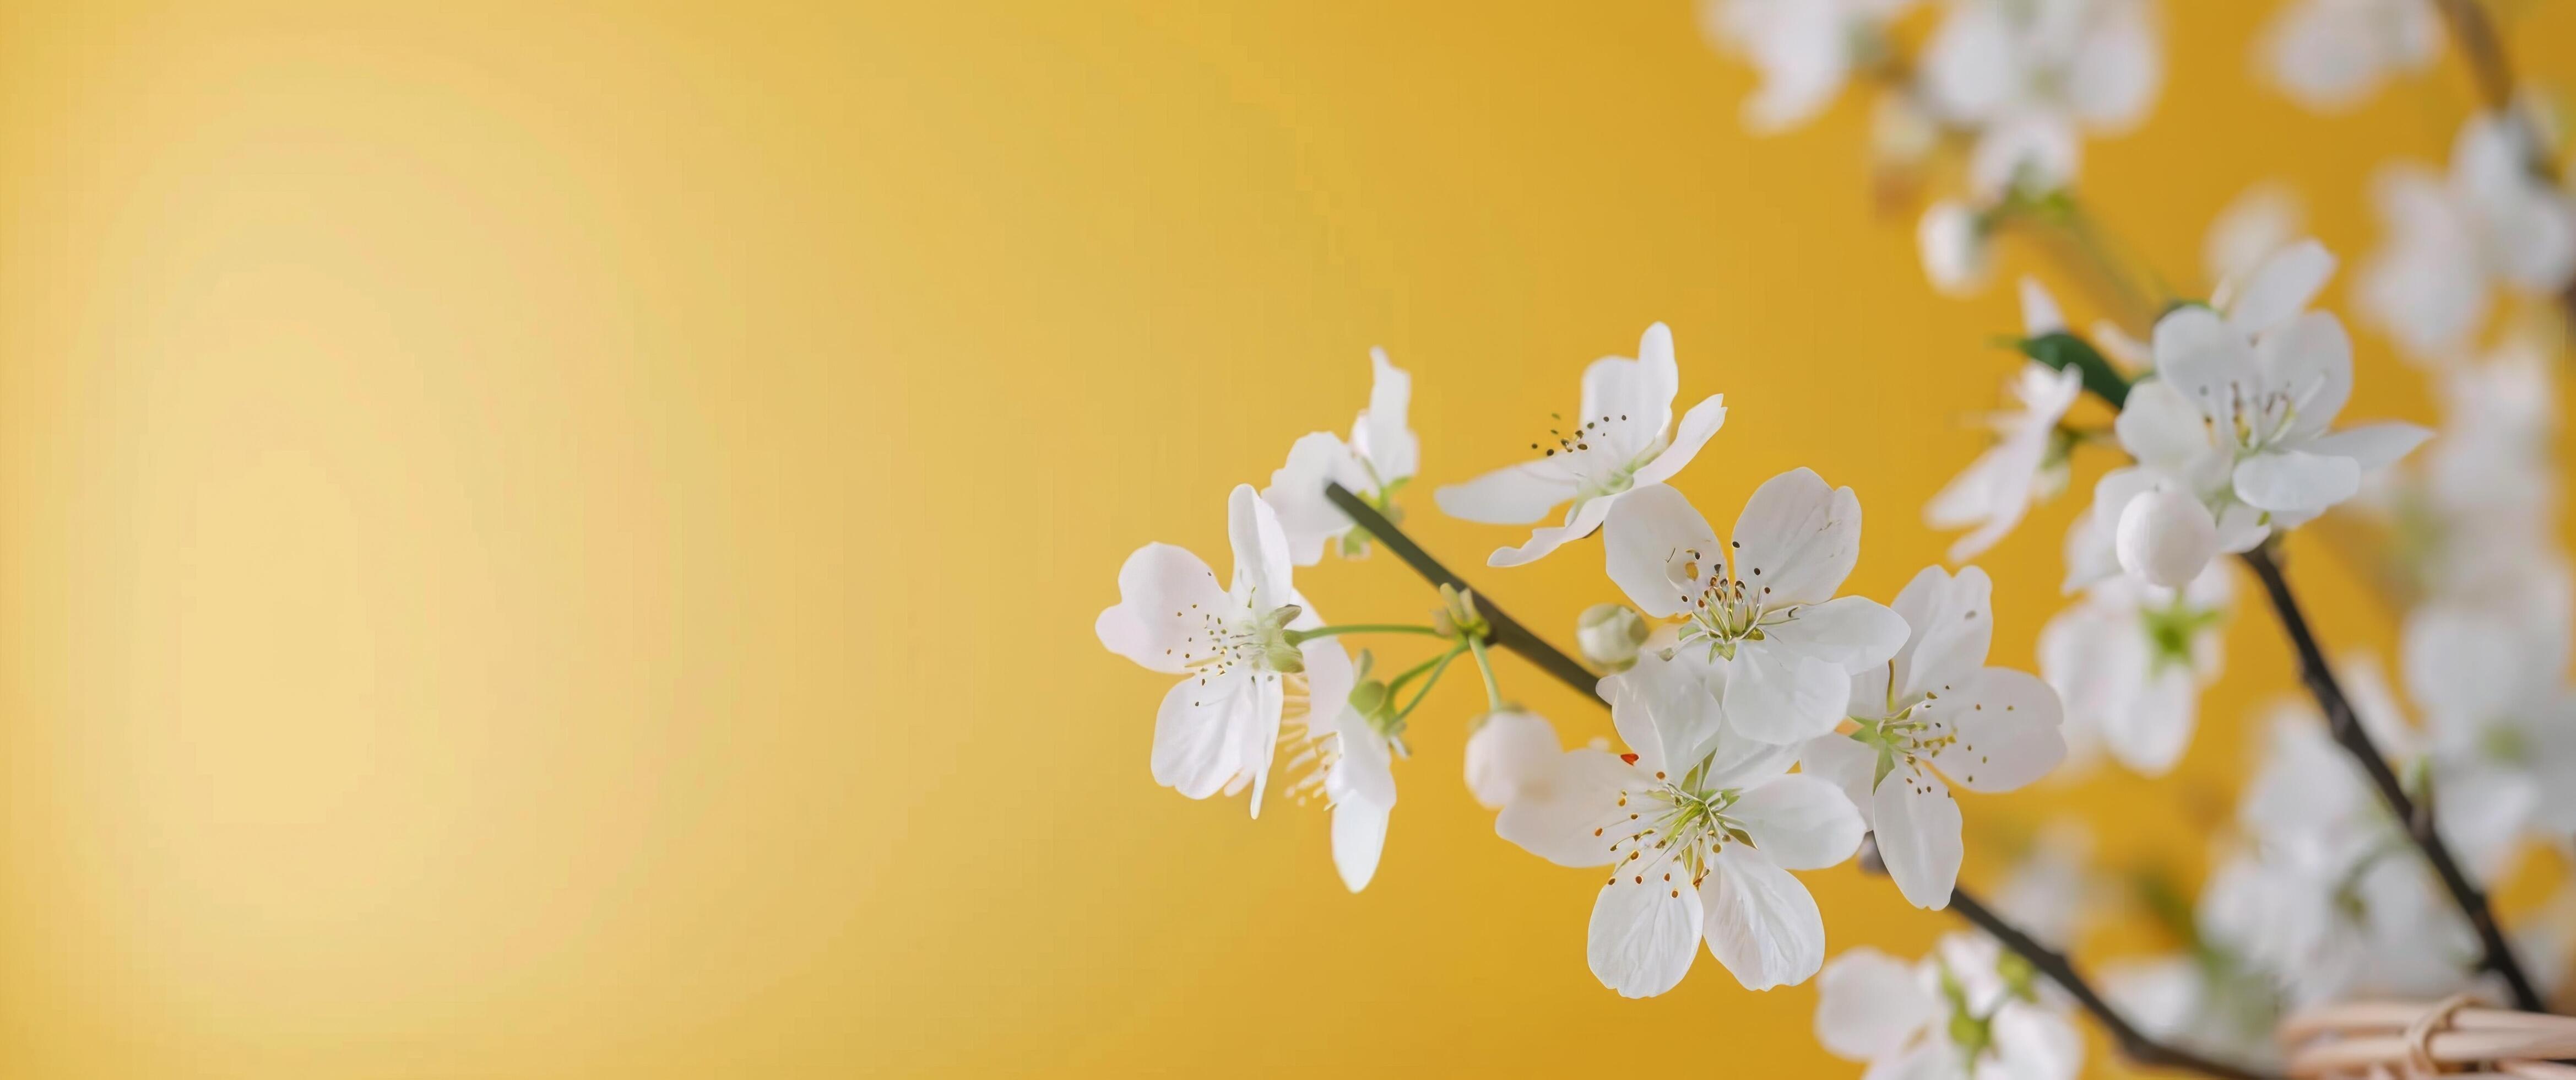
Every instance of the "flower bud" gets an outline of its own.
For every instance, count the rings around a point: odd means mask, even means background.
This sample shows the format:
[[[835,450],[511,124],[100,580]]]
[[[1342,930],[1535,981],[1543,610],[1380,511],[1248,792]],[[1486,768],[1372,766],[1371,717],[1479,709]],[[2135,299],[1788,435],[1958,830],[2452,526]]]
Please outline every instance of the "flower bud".
[[[1488,810],[1498,810],[1518,795],[1531,777],[1551,766],[1562,750],[1556,732],[1547,720],[1530,713],[1507,709],[1483,716],[1468,738],[1465,750],[1465,780],[1473,797]]]
[[[1616,673],[1632,667],[1637,661],[1640,648],[1651,632],[1642,616],[1627,606],[1613,603],[1602,603],[1588,608],[1578,618],[1577,645],[1585,658],[1607,672]]]
[[[1982,288],[1990,275],[1991,262],[1987,231],[1978,213],[1962,202],[1944,200],[1928,207],[1918,225],[1919,254],[1928,279],[1937,291],[1956,296],[1972,293]]]
[[[2215,520],[2205,506],[2185,492],[2165,487],[2134,497],[2122,511],[2116,527],[2115,550],[2122,567],[2152,584],[2175,589],[2188,585],[2217,553],[2219,544]]]

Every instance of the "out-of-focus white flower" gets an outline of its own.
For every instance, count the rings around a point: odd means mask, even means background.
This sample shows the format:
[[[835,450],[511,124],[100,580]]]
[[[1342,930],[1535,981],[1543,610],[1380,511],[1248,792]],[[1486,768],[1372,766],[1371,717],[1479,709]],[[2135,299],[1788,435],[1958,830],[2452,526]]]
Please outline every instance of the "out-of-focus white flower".
[[[2511,117],[2489,114],[2470,118],[2456,138],[2448,177],[2411,163],[2383,166],[2373,179],[2373,196],[2387,240],[2361,272],[2359,287],[2366,311],[2409,355],[2445,362],[2467,347],[2484,322],[2498,284],[2533,295],[2563,289],[2576,271],[2576,210],[2565,195],[2531,172],[2528,127]]]
[[[2078,818],[2057,818],[2044,824],[1990,901],[1996,912],[2040,943],[2065,952],[2074,947],[2091,918],[2099,913],[2093,902],[2097,894],[2090,865],[2095,846],[2093,834]]]
[[[2206,277],[2216,288],[2247,279],[2263,261],[2304,236],[2304,208],[2295,190],[2280,181],[2261,181],[2247,188],[2214,218],[2204,239],[2203,254]]]
[[[2353,506],[2382,527],[2388,571],[2414,602],[2460,610],[2485,609],[2522,617],[2566,611],[2576,604],[2576,578],[2557,539],[2560,475],[2554,453],[2557,358],[2548,350],[2518,337],[2482,360],[2459,364],[2439,373],[2440,435],[2401,469],[2391,469],[2366,487]]]
[[[1496,550],[1488,559],[1491,566],[1525,565],[1598,529],[1620,498],[1636,488],[1657,485],[1677,474],[1718,430],[1726,417],[1722,395],[1712,395],[1693,406],[1674,426],[1673,405],[1679,385],[1672,335],[1663,323],[1655,323],[1642,334],[1638,358],[1607,357],[1594,361],[1583,374],[1581,412],[1544,443],[1531,443],[1543,458],[1492,472],[1466,483],[1437,489],[1434,498],[1444,512],[1466,520],[1490,524],[1528,524],[1543,520],[1554,507],[1572,501],[1563,525],[1537,528],[1523,546]]]
[[[1744,122],[1755,132],[1774,132],[1806,122],[1829,106],[1856,67],[1864,66],[1887,48],[1885,25],[1913,5],[1915,0],[1702,0],[1699,7],[1702,30],[1720,47],[1738,54],[1761,70],[1764,83],[1743,105]]]
[[[1094,630],[1105,647],[1155,672],[1184,676],[1165,696],[1158,712],[1151,761],[1154,779],[1194,800],[1251,788],[1250,810],[1257,817],[1285,715],[1342,709],[1354,682],[1351,661],[1336,637],[1296,640],[1292,632],[1322,626],[1322,619],[1294,588],[1289,544],[1271,508],[1247,485],[1239,485],[1229,499],[1229,531],[1236,559],[1231,589],[1221,586],[1205,563],[1185,549],[1155,542],[1137,550],[1122,566],[1119,577],[1121,601],[1099,614]]]
[[[1982,198],[1997,198],[2014,189],[2037,194],[2057,190],[2075,177],[2080,157],[2079,131],[2116,134],[2135,126],[2150,108],[2162,81],[2162,44],[2151,13],[2141,0],[1962,0],[1954,5],[1923,52],[1925,89],[1947,120],[1980,131],[1970,162],[1970,185]]]
[[[2198,693],[2217,678],[2223,656],[2221,632],[2233,588],[2225,565],[2209,565],[2181,591],[2152,586],[2118,575],[2094,584],[2082,602],[2060,613],[2043,628],[2038,645],[2041,672],[2064,701],[2067,726],[2079,742],[2099,741],[2124,768],[2154,777],[2169,771],[2190,741],[2196,725]]]
[[[1945,777],[1981,793],[2010,791],[2036,780],[2063,761],[2066,748],[2059,730],[2062,713],[2056,693],[2027,672],[1984,665],[1992,634],[1991,583],[1983,570],[1969,566],[1955,578],[1936,566],[1921,571],[1899,595],[1893,608],[1911,630],[1905,644],[1887,664],[1864,670],[1850,680],[1848,711],[1855,730],[1811,739],[1799,750],[1803,769],[1840,785],[1869,823],[1888,873],[1911,904],[1928,909],[1947,908],[1963,855],[1962,817]]]
[[[2211,555],[2250,550],[2274,531],[2298,526],[2358,493],[2363,475],[2393,463],[2431,435],[2420,426],[2392,421],[2339,431],[2329,430],[2351,391],[2351,345],[2339,320],[2329,313],[2301,311],[2332,270],[2332,258],[2313,242],[2302,242],[2273,255],[2226,302],[2225,312],[2204,307],[2181,307],[2159,320],[2154,333],[2155,377],[2135,384],[2115,425],[2120,443],[2139,464],[2107,473],[2097,485],[2094,515],[2112,532],[2123,568],[2155,584],[2176,587],[2190,580]]]
[[[2257,68],[2303,107],[2326,112],[2342,111],[2364,101],[2390,76],[2423,70],[2439,55],[2443,36],[2440,17],[2429,0],[2292,0],[2280,9],[2256,43]]]
[[[1851,678],[1889,662],[1909,636],[1904,618],[1873,600],[1836,594],[1857,561],[1862,509],[1850,488],[1833,489],[1812,471],[1802,468],[1773,477],[1751,496],[1725,545],[1679,491],[1660,485],[1640,488],[1613,510],[1604,532],[1608,574],[1637,606],[1650,616],[1683,620],[1670,657],[1644,656],[1636,667],[1603,681],[1616,713],[1628,697],[1658,711],[1685,711],[1711,716],[1715,725],[1759,742],[1790,745],[1831,731],[1844,719]]]
[[[1577,644],[1585,658],[1606,671],[1615,673],[1633,666],[1652,629],[1635,610],[1619,604],[1605,603],[1586,609],[1578,619]]]
[[[2576,830],[2576,793],[2567,781],[2576,774],[2576,688],[2568,685],[2567,660],[2570,632],[2564,607],[2537,604],[2516,619],[2500,611],[2465,609],[2437,603],[2409,614],[2404,631],[2403,668],[2408,691],[2428,722],[2439,823],[2480,876],[2491,880],[2502,872],[2524,836],[2559,837]]]
[[[1464,753],[1466,784],[1478,804],[1489,810],[1498,810],[1515,798],[1530,779],[1553,766],[1563,747],[1552,725],[1542,717],[1515,708],[1490,713],[1477,722],[1468,739]]]
[[[1295,565],[1310,566],[1318,563],[1328,542],[1339,541],[1344,557],[1364,555],[1367,538],[1347,515],[1324,496],[1327,483],[1338,483],[1392,519],[1399,518],[1392,503],[1393,495],[1415,474],[1419,456],[1417,437],[1407,427],[1411,376],[1390,363],[1383,349],[1371,349],[1374,379],[1369,407],[1359,413],[1347,442],[1329,432],[1313,432],[1297,440],[1261,495],[1273,508],[1290,543]]]
[[[2082,373],[2073,367],[2058,370],[2034,361],[2025,364],[2006,390],[2019,408],[1991,415],[1987,420],[1998,440],[1928,502],[1924,511],[1928,525],[1942,529],[1975,528],[1952,545],[1947,556],[1955,562],[1976,557],[2009,533],[2036,499],[2064,486],[2070,441],[2060,433],[2060,423],[2082,392]],[[2023,306],[2030,337],[2063,330],[2063,321],[2049,297],[2034,281],[2023,280]]]
[[[1966,1080],[2007,1076],[2016,1080],[2072,1080],[2082,1064],[2082,1039],[2054,997],[2037,986],[2029,965],[2000,951],[1989,938],[1960,934],[1943,938],[1932,956],[1910,965],[1873,948],[1857,947],[1840,954],[1823,970],[1815,1027],[1819,1042],[1837,1057],[1869,1064],[1868,1077],[1910,1080]]]
[[[1795,751],[1730,735],[1703,709],[1614,711],[1613,721],[1630,753],[1616,756],[1595,749],[1573,749],[1524,784],[1496,819],[1497,834],[1548,860],[1574,868],[1610,868],[1590,919],[1588,954],[1591,969],[1605,985],[1627,997],[1655,996],[1677,985],[1692,963],[1701,943],[1749,990],[1796,984],[1813,975],[1824,959],[1824,925],[1810,892],[1790,871],[1832,867],[1853,855],[1863,834],[1859,815],[1839,790],[1820,779],[1787,772]]]
[[[1927,278],[1936,290],[1951,296],[1971,295],[1984,287],[1992,272],[1989,227],[1982,213],[1957,200],[1941,200],[1929,205],[1918,223],[1918,250]]]

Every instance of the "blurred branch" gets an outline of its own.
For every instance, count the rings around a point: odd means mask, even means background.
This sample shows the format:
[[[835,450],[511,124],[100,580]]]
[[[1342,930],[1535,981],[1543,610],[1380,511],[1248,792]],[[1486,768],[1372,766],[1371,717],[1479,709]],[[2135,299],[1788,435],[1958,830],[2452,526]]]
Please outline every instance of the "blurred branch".
[[[2542,1013],[2546,1008],[2505,938],[2486,897],[2465,874],[2435,827],[2431,802],[2412,799],[2366,731],[2334,675],[2268,544],[2240,556],[2261,582],[2298,654],[2302,679],[2325,714],[2331,735],[2362,767],[2384,803],[2431,866],[2482,942],[2481,966],[2503,978],[2519,1009]]]
[[[2469,70],[2484,108],[2522,129],[2528,155],[2526,166],[2534,176],[2553,186],[2559,185],[2561,176],[2542,132],[2514,107],[2516,75],[2495,24],[2481,0],[2438,0],[2437,4]],[[2569,282],[2557,297],[2571,324],[2576,329],[2576,281]]]

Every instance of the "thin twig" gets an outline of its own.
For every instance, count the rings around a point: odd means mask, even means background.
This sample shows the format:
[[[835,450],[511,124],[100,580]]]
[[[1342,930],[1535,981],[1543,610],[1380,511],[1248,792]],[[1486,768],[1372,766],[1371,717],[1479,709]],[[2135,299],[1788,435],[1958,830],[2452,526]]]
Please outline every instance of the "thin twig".
[[[2265,1080],[2265,1075],[2156,1041],[2137,1029],[2095,990],[2064,955],[2036,941],[1994,912],[1967,890],[1954,885],[1949,907],[2055,982],[2106,1030],[2123,1055],[2138,1066],[2188,1070],[2231,1080]]]
[[[2518,1008],[2536,1013],[2547,1010],[2507,942],[2484,894],[2465,874],[2435,827],[2431,802],[2412,799],[2362,725],[2334,675],[2269,546],[2249,550],[2240,557],[2261,582],[2298,655],[2302,679],[2325,713],[2332,736],[2362,767],[2385,804],[2437,874],[2455,904],[2468,919],[2482,943],[2482,967],[2502,977]]]
[[[2228,1080],[2271,1080],[2264,1075],[2161,1044],[2143,1034],[2090,986],[2064,956],[2040,944],[1992,912],[1965,890],[1954,888],[1950,907],[2056,982],[2111,1034],[2124,1056],[2144,1067],[2185,1069]],[[1478,611],[1492,624],[1494,643],[1511,650],[1598,702],[1597,679],[1578,662],[1534,635],[1480,593],[1477,597]],[[1469,587],[1364,501],[1337,484],[1327,484],[1326,497],[1428,581],[1463,590]]]

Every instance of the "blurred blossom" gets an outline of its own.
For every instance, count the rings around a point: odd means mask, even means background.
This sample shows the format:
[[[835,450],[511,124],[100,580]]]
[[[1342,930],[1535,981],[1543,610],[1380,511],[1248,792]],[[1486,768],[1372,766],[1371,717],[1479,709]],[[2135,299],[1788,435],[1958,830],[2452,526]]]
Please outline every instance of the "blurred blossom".
[[[2075,818],[2058,818],[2044,824],[1990,901],[1995,910],[2034,939],[2060,951],[2071,950],[2096,914],[2091,860],[2096,846],[2092,832]]]
[[[2082,1066],[2083,1043],[2062,1001],[2021,958],[2007,955],[1983,935],[1954,934],[1942,938],[1932,955],[1910,964],[1870,947],[1857,947],[1839,955],[1823,970],[1815,1023],[1818,1041],[1835,1056],[1869,1065],[1867,1075],[1946,1080],[2006,1076],[2022,1080],[2073,1080]]]
[[[1562,526],[1537,528],[1521,547],[1496,549],[1488,564],[1509,567],[1531,562],[1598,529],[1618,499],[1638,488],[1658,485],[1676,475],[1720,428],[1726,416],[1722,395],[1712,395],[1693,406],[1674,429],[1673,404],[1680,386],[1672,336],[1665,324],[1655,323],[1642,334],[1637,358],[1607,357],[1594,361],[1584,371],[1580,412],[1531,448],[1542,452],[1542,458],[1494,471],[1469,482],[1437,489],[1434,501],[1450,516],[1487,524],[1529,524],[1543,520],[1554,507],[1572,501]]]
[[[1755,132],[1774,132],[1805,123],[1831,105],[1854,70],[1877,61],[1890,49],[1885,37],[1886,24],[1914,5],[1915,0],[1702,0],[1699,6],[1701,27],[1714,43],[1744,58],[1762,73],[1762,86],[1743,106],[1744,123]]]
[[[1917,232],[1918,252],[1928,280],[1938,292],[1956,296],[1971,294],[1983,288],[1991,275],[1992,252],[1989,226],[1982,213],[1961,202],[1947,199],[1928,206],[1920,219]]]
[[[2233,590],[2228,567],[2213,563],[2181,590],[2163,589],[2117,574],[2092,585],[2081,602],[2059,614],[2042,629],[2038,645],[2041,672],[2064,700],[2068,728],[2086,745],[2099,745],[2126,768],[2146,776],[2159,776],[2170,770],[2188,746],[2196,727],[2199,693],[2217,678],[2223,657],[2223,629]]]
[[[1986,421],[1997,440],[1925,505],[1926,523],[1938,529],[1975,528],[1952,544],[1947,556],[1955,562],[1975,558],[2014,529],[2034,501],[2064,487],[2071,441],[2061,430],[2061,421],[2082,392],[2081,371],[2073,366],[2057,370],[2035,361],[2024,364],[2005,390],[2016,409],[1988,415]],[[2026,335],[2036,337],[2063,331],[2064,322],[2053,301],[2035,281],[2022,280]]]
[[[2340,111],[2360,104],[2391,77],[2424,69],[2439,55],[2445,37],[2433,0],[2292,0],[2281,7],[2256,43],[2257,69],[2301,105],[2315,111]]]
[[[1530,778],[1551,766],[1563,748],[1551,723],[1535,714],[1512,708],[1487,714],[1477,722],[1468,738],[1464,755],[1466,784],[1475,800],[1487,810],[1499,810],[1518,795]]]
[[[2144,0],[1957,0],[1937,29],[1921,57],[1924,85],[1934,107],[1949,123],[1979,132],[1969,165],[1971,188],[1983,199],[1997,199],[2012,191],[2043,195],[2071,183],[2077,175],[2082,133],[2120,134],[2142,121],[2161,86],[2163,61],[2161,39],[2151,10]]]
[[[1345,558],[1366,554],[1367,537],[1345,513],[1325,498],[1326,483],[1338,483],[1396,522],[1402,520],[1392,498],[1414,475],[1419,457],[1417,438],[1406,426],[1411,384],[1410,374],[1393,366],[1382,349],[1371,350],[1374,379],[1369,406],[1356,416],[1348,442],[1328,432],[1312,432],[1293,443],[1286,461],[1260,495],[1277,514],[1297,566],[1317,565],[1328,543],[1338,542]]]
[[[2274,180],[2251,185],[2214,218],[2204,240],[2203,255],[2206,278],[2214,287],[2246,279],[2268,257],[2304,237],[2304,209],[2294,189]]]
[[[2447,176],[2410,162],[2383,166],[2372,180],[2372,195],[2386,240],[2360,272],[2361,309],[2415,359],[2448,362],[2470,347],[2485,322],[2498,286],[2537,296],[2562,290],[2576,271],[2576,210],[2565,195],[2532,172],[2529,126],[2514,117],[2486,113],[2466,121],[2456,139]]]

